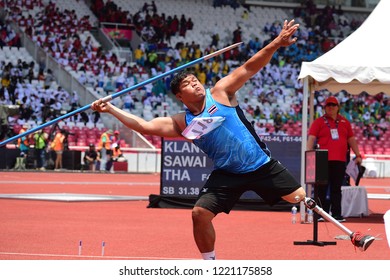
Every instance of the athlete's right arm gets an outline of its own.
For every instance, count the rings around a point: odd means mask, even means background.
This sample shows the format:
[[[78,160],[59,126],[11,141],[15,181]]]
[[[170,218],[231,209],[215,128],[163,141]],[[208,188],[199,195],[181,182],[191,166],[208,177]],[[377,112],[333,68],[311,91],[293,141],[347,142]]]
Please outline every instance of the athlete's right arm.
[[[99,112],[108,113],[115,117],[127,127],[136,131],[143,134],[150,135],[154,135],[164,137],[180,137],[184,126],[184,113],[178,114],[171,117],[158,117],[151,120],[147,121],[137,116],[130,113],[124,111],[120,109],[108,102],[105,103],[100,99],[92,103],[91,109]]]

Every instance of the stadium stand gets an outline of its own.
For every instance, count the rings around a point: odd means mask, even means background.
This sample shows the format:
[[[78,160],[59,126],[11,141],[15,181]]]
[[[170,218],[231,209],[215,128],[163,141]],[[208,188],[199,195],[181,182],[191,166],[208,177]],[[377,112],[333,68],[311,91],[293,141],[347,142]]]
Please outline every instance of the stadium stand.
[[[92,100],[123,89],[219,48],[230,44],[239,37],[244,43],[240,49],[193,69],[198,76],[205,74],[205,85],[225,75],[241,61],[250,56],[277,33],[282,19],[295,17],[301,25],[298,44],[290,49],[281,50],[267,67],[258,73],[239,93],[240,105],[245,106],[245,115],[257,126],[263,124],[269,134],[301,136],[302,85],[297,81],[301,61],[312,60],[331,48],[356,29],[365,18],[368,13],[348,13],[329,7],[314,10],[312,6],[302,6],[295,9],[263,6],[223,5],[211,0],[185,1],[173,0],[157,1],[153,4],[143,0],[132,0],[94,1],[90,7],[83,1],[1,1],[6,16],[1,28],[9,33],[3,41],[0,53],[2,77],[7,70],[7,65],[14,70],[20,62],[29,65],[33,62],[33,79],[21,81],[17,87],[28,91],[32,88],[39,96],[56,97],[64,96],[62,100],[52,99],[51,110],[56,114],[73,110],[78,106],[86,104],[88,99]],[[342,91],[338,96],[345,107],[345,113],[355,125],[354,130],[357,135],[362,135],[361,146],[366,154],[389,154],[388,127],[390,110],[387,96],[371,97],[364,93],[359,96],[352,96]],[[113,101],[117,105],[134,114],[150,119],[157,115],[171,115],[184,109],[169,95],[169,77],[161,82],[134,91]],[[94,32],[102,21],[118,21],[135,26],[135,31],[141,38],[140,46],[141,59],[123,60],[114,49],[104,49]],[[58,125],[72,132],[69,142],[75,146],[85,146],[92,142],[111,124],[101,118],[95,121],[91,111],[84,116],[79,116]],[[50,68],[35,57],[31,56],[31,51],[21,45],[20,38],[28,37],[72,77],[72,81],[89,93],[86,98],[80,91],[64,90],[68,83],[58,79],[59,71],[53,71],[55,77],[49,86],[45,84]],[[28,119],[17,115],[9,118],[11,129],[5,135],[16,134],[25,121],[35,125],[47,119],[38,110],[43,105],[36,106]],[[316,113],[320,114],[323,100],[330,94],[326,91],[317,92],[315,99]],[[367,124],[371,134],[375,125],[380,125],[379,140],[374,136],[366,140],[363,133]],[[25,104],[22,95],[19,101],[14,100],[5,93],[1,103],[8,105]],[[161,139],[145,136],[158,149],[161,145]],[[154,26],[153,36],[148,36],[142,26]],[[168,23],[176,22],[177,28],[174,33],[166,31],[172,29]],[[165,26],[162,31],[157,28],[158,22]],[[98,13],[97,4],[105,14]],[[364,119],[365,113],[369,115],[368,122]],[[320,18],[321,14],[326,14],[327,18]],[[281,122],[280,128],[275,126]]]

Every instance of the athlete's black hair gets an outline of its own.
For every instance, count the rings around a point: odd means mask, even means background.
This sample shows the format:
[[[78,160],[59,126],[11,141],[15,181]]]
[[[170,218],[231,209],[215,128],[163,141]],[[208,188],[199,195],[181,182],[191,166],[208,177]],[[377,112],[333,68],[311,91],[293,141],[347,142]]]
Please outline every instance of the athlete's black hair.
[[[175,75],[170,83],[170,87],[173,94],[176,95],[180,90],[180,85],[183,79],[190,75],[193,75],[193,73],[188,71],[184,71],[180,72]]]

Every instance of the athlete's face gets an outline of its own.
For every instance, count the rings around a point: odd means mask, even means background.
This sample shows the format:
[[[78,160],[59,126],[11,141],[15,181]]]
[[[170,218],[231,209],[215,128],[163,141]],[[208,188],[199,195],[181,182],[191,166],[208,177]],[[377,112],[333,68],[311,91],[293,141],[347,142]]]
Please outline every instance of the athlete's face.
[[[187,77],[183,79],[180,85],[180,92],[175,96],[184,103],[189,102],[189,103],[198,101],[203,100],[203,99],[205,95],[205,91],[204,87],[197,78],[193,75],[188,75]]]

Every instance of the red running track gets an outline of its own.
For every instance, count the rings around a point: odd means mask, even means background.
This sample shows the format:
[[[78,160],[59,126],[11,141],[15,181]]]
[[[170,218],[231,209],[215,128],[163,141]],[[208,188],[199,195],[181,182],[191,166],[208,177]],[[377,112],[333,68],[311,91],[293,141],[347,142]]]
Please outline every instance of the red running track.
[[[147,208],[148,201],[73,202],[32,200],[0,199],[0,260],[69,260],[92,259],[134,259],[141,260],[196,259],[200,258],[192,236],[191,211],[187,209],[163,209]],[[390,260],[390,253],[385,234],[383,215],[390,207],[390,200],[369,200],[370,216],[361,218],[347,218],[346,227],[353,231],[357,230],[378,237],[365,253],[355,249],[349,240],[343,240],[346,235],[329,222],[319,224],[318,241],[337,241],[337,245],[321,246],[294,245],[293,241],[305,241],[313,239],[313,226],[309,224],[290,224],[290,212],[256,211],[233,211],[228,215],[222,214],[215,218],[215,226],[217,234],[216,250],[218,259],[233,260],[258,260],[262,259],[271,260]],[[149,196],[149,194],[159,194],[160,174],[110,174],[43,172],[0,172],[0,194],[41,193],[69,193],[138,196]],[[362,179],[361,186],[376,186],[376,188],[367,188],[368,192],[389,193],[390,179]],[[81,255],[79,255],[79,243],[82,239]],[[102,257],[102,241],[106,243]]]

